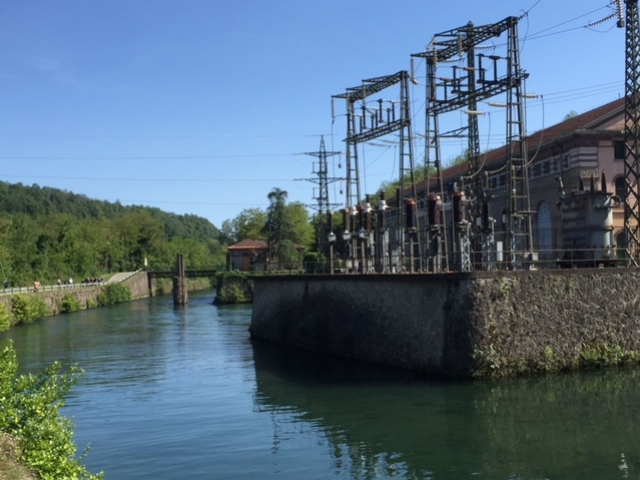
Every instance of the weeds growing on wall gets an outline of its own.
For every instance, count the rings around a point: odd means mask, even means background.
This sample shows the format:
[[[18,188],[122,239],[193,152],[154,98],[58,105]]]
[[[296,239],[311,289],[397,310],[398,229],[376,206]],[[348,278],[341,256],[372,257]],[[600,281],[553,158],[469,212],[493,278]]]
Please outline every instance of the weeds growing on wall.
[[[102,479],[102,475],[93,475],[80,463],[87,451],[77,459],[76,455],[77,447],[73,441],[72,422],[59,414],[59,410],[64,404],[64,398],[83,373],[76,367],[72,367],[67,373],[63,372],[60,363],[56,362],[38,374],[17,375],[18,364],[13,346],[7,346],[0,353],[0,397],[2,401],[0,412],[0,431],[17,440],[18,461],[36,473],[41,480],[75,479],[80,480]]]
[[[0,332],[8,330],[11,326],[11,320],[10,315],[5,305],[4,304],[0,304]]]
[[[60,311],[63,313],[75,312],[81,309],[81,303],[70,293],[66,293],[62,299],[60,307]]]
[[[38,295],[30,295],[16,294],[11,297],[12,307],[11,312],[13,326],[22,323],[28,324],[49,314],[48,309],[43,299]]]
[[[101,290],[97,297],[98,306],[103,306],[130,301],[132,298],[132,293],[131,289],[121,284],[110,284],[101,288]]]

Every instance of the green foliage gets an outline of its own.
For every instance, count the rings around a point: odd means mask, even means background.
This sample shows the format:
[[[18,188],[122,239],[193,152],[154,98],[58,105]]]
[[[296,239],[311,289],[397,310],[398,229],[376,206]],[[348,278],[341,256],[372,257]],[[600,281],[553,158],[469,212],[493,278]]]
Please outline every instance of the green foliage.
[[[91,298],[87,298],[86,303],[86,307],[87,309],[96,308],[98,305],[97,301]]]
[[[32,295],[16,294],[11,297],[13,324],[17,325],[21,323],[27,324],[48,315],[49,313],[47,306],[41,296],[37,295]]]
[[[5,304],[1,303],[0,303],[0,332],[8,330],[11,326],[11,319],[9,313]]]
[[[231,245],[239,242],[245,239],[262,240],[266,240],[268,235],[262,230],[267,221],[267,213],[263,210],[259,208],[250,208],[242,211],[233,219],[224,221],[221,230],[221,236],[223,242]]]
[[[577,363],[580,368],[601,368],[636,363],[640,360],[640,356],[635,351],[626,351],[619,344],[599,343],[594,343],[583,347],[579,354]]]
[[[132,298],[132,293],[130,289],[124,285],[120,284],[109,284],[101,288],[101,290],[97,297],[98,305],[103,306],[130,301]]]
[[[226,251],[220,241],[220,231],[206,219],[192,215],[175,215],[153,208],[138,206],[125,207],[117,203],[102,202],[59,190],[45,187],[16,185],[0,182],[0,262],[3,276],[16,286],[31,285],[36,278],[44,284],[55,284],[58,279],[97,277],[107,276],[108,272],[132,271],[144,266],[144,260],[148,258],[150,269],[174,268],[176,253],[184,253],[189,268],[210,267],[224,264]]]
[[[61,303],[60,311],[64,313],[79,311],[81,307],[80,303],[72,293],[68,293],[63,296]]]
[[[84,480],[101,479],[103,474],[93,475],[80,463],[83,456],[76,458],[77,447],[73,441],[73,434],[71,421],[59,415],[59,410],[64,404],[64,397],[77,382],[82,373],[77,367],[73,367],[66,373],[62,372],[61,364],[57,362],[36,375],[17,375],[18,365],[15,352],[10,345],[0,353],[0,397],[2,401],[0,412],[0,431],[8,434],[17,439],[20,453],[20,461],[37,473],[41,480],[56,480],[65,479]]]
[[[247,273],[239,271],[233,271],[231,272],[221,272],[216,275],[216,295],[215,304],[222,304],[247,303],[252,302],[253,290],[253,283],[250,276]]]
[[[274,270],[299,268],[301,258],[297,246],[304,241],[308,247],[313,241],[313,227],[310,223],[306,209],[300,204],[286,205],[287,192],[275,187],[268,195],[270,205],[267,210],[267,220],[262,231],[267,235],[267,242],[269,246],[269,269]],[[304,228],[298,228],[303,224]]]
[[[326,257],[320,253],[316,252],[306,252],[303,259],[304,268],[305,272],[309,274],[316,273],[321,273],[325,271],[327,266],[326,263]]]

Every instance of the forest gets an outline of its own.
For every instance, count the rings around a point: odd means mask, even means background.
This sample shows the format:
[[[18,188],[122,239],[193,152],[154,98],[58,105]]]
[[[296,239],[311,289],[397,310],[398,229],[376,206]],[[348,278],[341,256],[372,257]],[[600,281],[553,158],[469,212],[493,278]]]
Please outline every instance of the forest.
[[[11,286],[30,285],[37,279],[43,284],[74,278],[77,282],[85,278],[97,278],[112,272],[136,270],[145,266],[145,258],[150,269],[173,269],[177,253],[182,253],[189,268],[225,266],[226,248],[220,241],[220,231],[207,219],[193,215],[178,215],[150,207],[131,206],[91,199],[85,196],[53,188],[0,182],[0,274]]]
[[[85,278],[99,278],[111,273],[135,270],[146,267],[152,270],[168,270],[174,268],[177,254],[183,254],[185,263],[190,268],[226,268],[226,247],[247,238],[268,241],[280,265],[288,267],[299,264],[301,260],[297,247],[301,246],[308,251],[314,249],[315,238],[314,227],[305,206],[298,202],[286,203],[287,192],[275,188],[264,198],[269,207],[246,209],[232,219],[225,221],[219,230],[209,220],[195,215],[179,215],[144,206],[124,206],[118,202],[112,203],[54,188],[0,182],[0,282],[7,280],[10,286],[27,286],[37,280],[42,284],[55,284],[58,279],[67,280],[72,277],[76,283]]]

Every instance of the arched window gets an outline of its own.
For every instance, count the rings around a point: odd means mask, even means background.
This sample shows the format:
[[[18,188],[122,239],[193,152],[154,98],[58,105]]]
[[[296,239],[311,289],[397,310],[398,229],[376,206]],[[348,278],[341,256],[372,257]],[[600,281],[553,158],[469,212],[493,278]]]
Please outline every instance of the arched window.
[[[624,200],[626,194],[625,191],[625,178],[622,176],[615,178],[615,195],[617,195],[622,200]]]
[[[551,210],[547,202],[544,201],[539,204],[537,215],[537,235],[539,256],[540,260],[548,261],[553,259],[553,230],[551,214]]]

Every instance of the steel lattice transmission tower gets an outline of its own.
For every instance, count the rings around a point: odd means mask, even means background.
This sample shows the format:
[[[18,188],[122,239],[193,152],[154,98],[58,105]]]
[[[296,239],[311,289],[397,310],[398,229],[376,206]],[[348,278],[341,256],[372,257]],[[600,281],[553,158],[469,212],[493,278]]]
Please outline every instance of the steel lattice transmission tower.
[[[317,178],[309,178],[304,180],[317,184],[318,188],[314,191],[314,195],[313,199],[317,201],[317,206],[313,206],[321,217],[325,217],[330,211],[332,206],[336,206],[339,204],[331,204],[329,200],[329,184],[343,179],[328,176],[328,157],[342,153],[338,151],[327,151],[325,145],[324,138],[322,135],[318,152],[305,152],[306,155],[317,157],[319,161],[314,166],[313,171],[317,176]]]
[[[638,0],[625,0],[626,6],[625,61],[625,142],[626,146],[625,167],[625,192],[624,223],[627,257],[631,265],[638,266],[640,251],[640,200],[639,195],[640,163],[639,159],[640,147],[640,28],[638,10]]]
[[[316,242],[318,251],[322,253],[326,250],[326,244],[328,240],[328,215],[332,208],[338,206],[338,204],[330,202],[329,195],[329,184],[343,179],[329,176],[328,157],[342,153],[338,151],[327,151],[325,145],[324,138],[322,135],[318,152],[305,152],[306,155],[317,157],[318,161],[314,162],[313,171],[317,176],[316,178],[296,179],[308,181],[318,185],[317,189],[314,187],[314,195],[313,199],[318,203],[313,205],[308,206],[317,210],[317,214],[315,223],[316,233]]]

